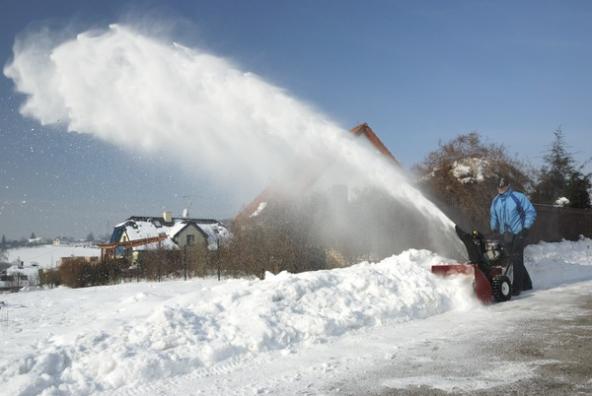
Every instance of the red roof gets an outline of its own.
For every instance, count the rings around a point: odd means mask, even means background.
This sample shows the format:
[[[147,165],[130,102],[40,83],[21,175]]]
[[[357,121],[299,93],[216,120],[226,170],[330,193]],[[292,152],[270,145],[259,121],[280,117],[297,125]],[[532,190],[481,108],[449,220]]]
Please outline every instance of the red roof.
[[[275,185],[270,185],[265,189],[252,201],[238,213],[235,218],[235,222],[239,222],[247,220],[255,213],[261,204],[282,195],[281,194],[281,188]],[[366,122],[358,125],[350,130],[355,136],[363,136],[383,155],[391,159],[397,167],[401,165]],[[304,175],[290,181],[294,185],[292,190],[301,191],[306,191],[320,176],[319,172],[313,175],[304,173]]]

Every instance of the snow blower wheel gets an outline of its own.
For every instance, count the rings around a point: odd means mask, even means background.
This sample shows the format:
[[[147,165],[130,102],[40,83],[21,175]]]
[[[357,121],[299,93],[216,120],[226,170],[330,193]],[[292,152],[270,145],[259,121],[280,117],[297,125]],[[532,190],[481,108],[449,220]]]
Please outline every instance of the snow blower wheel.
[[[494,299],[498,302],[502,302],[510,300],[512,295],[512,289],[510,280],[507,276],[501,275],[497,275],[492,280],[492,292]]]

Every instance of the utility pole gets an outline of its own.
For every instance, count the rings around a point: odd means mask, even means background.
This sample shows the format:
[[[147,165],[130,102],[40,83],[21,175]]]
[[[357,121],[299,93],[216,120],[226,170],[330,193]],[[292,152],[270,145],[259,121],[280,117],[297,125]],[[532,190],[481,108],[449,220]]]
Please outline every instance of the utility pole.
[[[217,271],[218,281],[222,280],[221,279],[221,262],[220,245],[218,240],[217,242],[217,247],[215,255],[216,257],[217,267]]]

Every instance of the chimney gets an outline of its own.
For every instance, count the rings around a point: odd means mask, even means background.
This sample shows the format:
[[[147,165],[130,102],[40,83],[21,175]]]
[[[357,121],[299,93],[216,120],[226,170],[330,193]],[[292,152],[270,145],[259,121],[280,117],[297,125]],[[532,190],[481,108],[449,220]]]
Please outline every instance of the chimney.
[[[172,213],[169,211],[164,211],[163,214],[163,219],[165,223],[171,223],[172,221]]]
[[[189,212],[188,208],[184,208],[186,209],[183,209],[182,216],[184,218],[188,218],[189,214]]]

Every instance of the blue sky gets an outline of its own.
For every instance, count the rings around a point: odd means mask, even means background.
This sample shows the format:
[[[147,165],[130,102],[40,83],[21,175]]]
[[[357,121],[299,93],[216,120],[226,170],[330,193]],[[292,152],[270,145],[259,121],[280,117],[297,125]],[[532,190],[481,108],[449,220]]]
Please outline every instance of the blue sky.
[[[184,44],[201,46],[255,72],[330,115],[346,128],[367,121],[406,167],[411,167],[439,144],[463,132],[478,131],[491,142],[502,143],[521,158],[538,166],[557,126],[561,125],[574,154],[581,161],[592,156],[592,2],[583,1],[297,1],[159,1],[137,2],[105,1],[1,1],[0,6],[0,61],[4,64],[10,59],[14,37],[25,29],[45,24],[87,27],[103,26],[114,21],[138,20],[146,16],[163,20],[173,26],[169,34]],[[70,134],[58,128],[44,128],[17,114],[22,98],[13,93],[12,83],[2,75],[0,87],[0,232],[13,239],[35,232],[42,235],[104,233],[116,222],[132,214],[158,214],[164,207],[178,212],[191,201],[193,215],[228,217],[237,209],[224,187],[212,185],[208,180],[195,180],[164,159],[144,159],[84,135]]]

